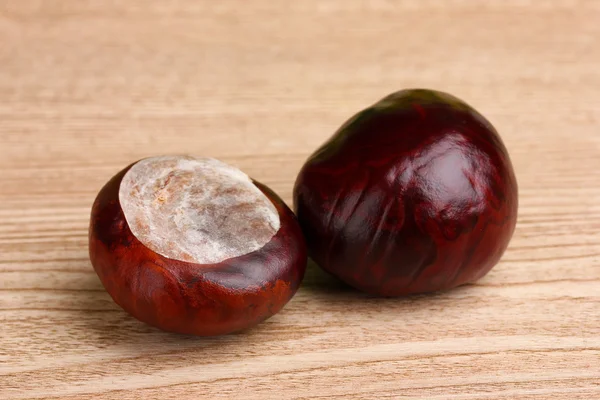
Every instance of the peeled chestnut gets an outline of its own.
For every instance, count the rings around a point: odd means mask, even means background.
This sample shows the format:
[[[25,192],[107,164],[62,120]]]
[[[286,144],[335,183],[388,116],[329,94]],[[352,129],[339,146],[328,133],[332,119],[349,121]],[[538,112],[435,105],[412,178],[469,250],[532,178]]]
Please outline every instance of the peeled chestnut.
[[[494,127],[480,114],[464,102],[448,94],[430,90],[404,90],[390,95],[354,116],[308,159],[298,176],[294,190],[295,211],[306,238],[309,254],[318,265],[352,286],[369,293],[384,296],[395,296],[448,289],[480,279],[497,263],[506,249],[515,227],[517,218],[517,183],[507,151]]]
[[[92,209],[89,236],[89,247],[92,264],[102,283],[117,304],[139,320],[167,331],[199,335],[220,335],[244,329],[255,325],[278,312],[294,295],[304,275],[307,260],[305,242],[294,214],[274,192],[237,169],[214,159],[183,156],[163,156],[140,160],[121,171],[104,186],[98,195]]]

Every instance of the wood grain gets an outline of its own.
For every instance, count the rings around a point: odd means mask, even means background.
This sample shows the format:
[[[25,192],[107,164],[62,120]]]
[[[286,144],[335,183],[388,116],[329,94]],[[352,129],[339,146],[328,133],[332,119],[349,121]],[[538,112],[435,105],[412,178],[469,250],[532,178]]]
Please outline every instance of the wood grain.
[[[600,399],[600,2],[594,0],[416,1],[402,0],[210,1],[0,0],[0,399],[50,398],[95,399],[196,399],[200,398],[291,399]],[[479,283],[449,292],[394,300],[370,298],[339,285],[311,265],[302,289],[283,311],[254,330],[226,337],[205,339],[163,333],[134,320],[118,308],[103,289],[87,258],[87,227],[91,203],[99,188],[122,167],[141,157],[166,153],[189,153],[212,156],[234,164],[271,187],[290,203],[294,178],[305,158],[353,113],[393,91],[408,87],[427,87],[451,92],[473,105],[497,126],[511,154],[520,186],[520,216],[515,236],[501,263]]]

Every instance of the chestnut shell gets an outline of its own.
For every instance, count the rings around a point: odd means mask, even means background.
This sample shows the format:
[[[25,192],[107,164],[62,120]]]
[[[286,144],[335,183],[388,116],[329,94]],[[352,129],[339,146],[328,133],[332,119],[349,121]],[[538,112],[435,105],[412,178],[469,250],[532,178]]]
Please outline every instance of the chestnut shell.
[[[281,225],[274,237],[261,249],[242,256],[231,258],[215,264],[197,264],[166,258],[154,252],[141,243],[131,232],[119,202],[119,187],[123,177],[132,164],[113,177],[98,194],[92,209],[89,234],[89,251],[92,264],[102,283],[115,302],[126,311],[141,321],[167,331],[205,336],[222,335],[254,326],[278,312],[295,294],[304,276],[307,258],[305,242],[295,216],[287,206],[276,194],[263,184],[253,181],[275,206],[279,214]]]
[[[483,116],[461,100],[443,92],[415,89],[396,92],[354,116],[308,159],[298,176],[294,190],[294,205],[311,256],[318,265],[352,286],[369,293],[384,296],[395,296],[448,289],[480,279],[498,262],[507,247],[516,225],[518,204],[517,184],[508,153],[497,132]]]

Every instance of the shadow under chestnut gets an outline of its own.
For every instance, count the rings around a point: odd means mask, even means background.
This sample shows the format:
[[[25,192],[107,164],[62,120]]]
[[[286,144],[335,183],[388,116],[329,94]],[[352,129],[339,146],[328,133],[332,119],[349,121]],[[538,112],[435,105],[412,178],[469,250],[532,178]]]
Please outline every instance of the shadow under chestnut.
[[[346,301],[366,301],[384,303],[388,302],[392,303],[405,302],[415,303],[424,302],[428,302],[433,299],[446,297],[450,294],[454,296],[461,293],[474,284],[467,284],[451,289],[428,293],[414,294],[396,297],[383,297],[365,293],[349,285],[338,278],[319,267],[313,260],[309,258],[306,272],[301,289],[317,299],[320,297],[329,299],[336,298]]]

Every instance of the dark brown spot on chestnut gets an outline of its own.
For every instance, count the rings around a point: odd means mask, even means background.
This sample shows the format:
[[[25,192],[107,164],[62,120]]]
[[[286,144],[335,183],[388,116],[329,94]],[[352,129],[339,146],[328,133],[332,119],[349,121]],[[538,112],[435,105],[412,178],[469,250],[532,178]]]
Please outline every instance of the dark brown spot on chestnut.
[[[338,132],[308,159],[298,176],[294,191],[295,208],[307,241],[310,256],[323,268],[359,289],[378,295],[393,296],[446,289],[479,279],[497,263],[507,246],[514,230],[517,216],[517,183],[507,151],[496,131],[486,119],[466,103],[448,94],[429,90],[406,90],[389,95],[374,105],[360,112],[343,125]]]

